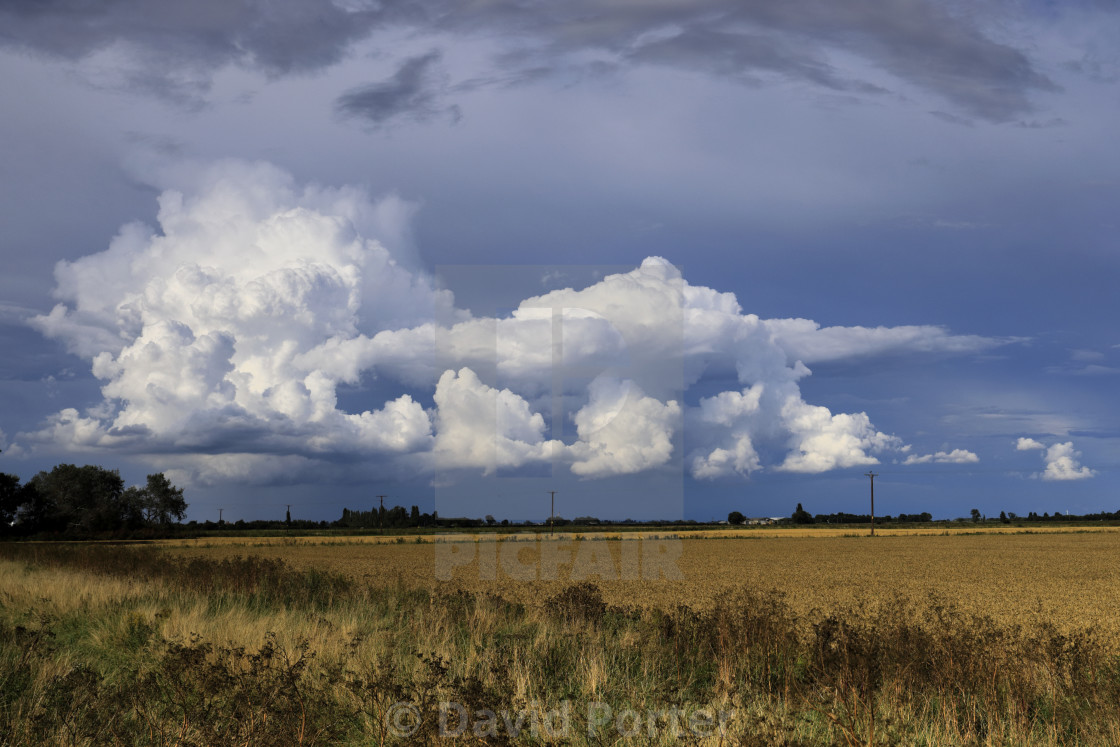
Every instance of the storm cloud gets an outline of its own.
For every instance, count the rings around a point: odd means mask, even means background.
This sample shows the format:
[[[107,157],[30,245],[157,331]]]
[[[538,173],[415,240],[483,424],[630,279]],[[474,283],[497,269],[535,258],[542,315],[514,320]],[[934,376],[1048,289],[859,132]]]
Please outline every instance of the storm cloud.
[[[375,126],[384,124],[398,117],[405,117],[419,121],[425,121],[439,115],[445,115],[454,120],[459,119],[459,109],[453,105],[445,106],[440,103],[441,92],[435,69],[442,56],[438,49],[425,54],[410,58],[403,62],[397,72],[385,81],[362,86],[347,92],[336,100],[336,112],[341,116],[359,118]]]
[[[330,2],[309,4],[292,0],[181,3],[119,0],[104,3],[18,2],[0,6],[0,43],[93,66],[98,82],[189,101],[203,101],[217,70],[235,65],[274,77],[320,70],[345,59],[358,42],[381,39],[379,32],[403,32],[442,41],[455,36],[489,41],[501,80],[534,79],[550,71],[584,68],[592,61],[605,70],[620,65],[657,64],[698,71],[758,85],[775,79],[801,81],[821,88],[875,95],[885,92],[904,96],[906,87],[930,92],[966,116],[997,122],[1012,120],[1034,110],[1034,96],[1057,88],[1034,64],[1026,50],[1000,40],[985,28],[985,21],[998,28],[999,6],[987,7],[988,16],[930,0],[834,2],[819,0],[666,3],[658,0],[618,3],[585,0],[548,6],[516,1],[468,4],[423,0],[402,3]],[[439,52],[403,59],[395,76],[341,93],[338,110],[379,123],[408,109],[421,118],[434,109],[431,89],[421,83]],[[863,61],[856,70],[849,60],[853,56]]]

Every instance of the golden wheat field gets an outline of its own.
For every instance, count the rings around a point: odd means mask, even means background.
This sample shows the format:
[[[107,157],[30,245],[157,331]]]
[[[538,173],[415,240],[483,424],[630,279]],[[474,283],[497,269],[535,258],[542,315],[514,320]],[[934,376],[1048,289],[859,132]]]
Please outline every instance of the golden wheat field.
[[[390,538],[306,538],[279,540],[252,538],[215,542],[209,539],[166,543],[172,552],[218,558],[252,554],[283,559],[297,567],[335,570],[372,584],[486,591],[531,604],[544,600],[575,580],[598,583],[608,604],[706,608],[741,586],[785,592],[793,609],[806,613],[871,608],[898,596],[918,603],[933,598],[1010,625],[1045,619],[1063,630],[1093,628],[1120,649],[1120,531],[946,534],[896,533],[871,538],[848,532],[790,529],[697,537],[588,535],[584,538],[559,534],[552,540],[534,535],[465,535],[396,541]]]

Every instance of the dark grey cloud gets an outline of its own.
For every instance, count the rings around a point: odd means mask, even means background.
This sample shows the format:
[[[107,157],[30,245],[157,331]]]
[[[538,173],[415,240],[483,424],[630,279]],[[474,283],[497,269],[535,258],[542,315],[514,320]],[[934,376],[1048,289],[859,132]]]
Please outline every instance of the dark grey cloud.
[[[812,48],[791,45],[780,36],[755,33],[730,33],[713,29],[693,27],[673,36],[637,46],[627,57],[632,60],[697,69],[715,74],[739,78],[747,82],[761,82],[755,77],[755,73],[773,73],[800,78],[825,87],[840,90],[852,89],[879,90],[865,83],[845,79]]]
[[[75,61],[112,47],[132,62],[126,84],[143,92],[198,99],[205,94],[212,71],[226,64],[244,65],[274,76],[323,68],[340,61],[352,44],[382,27],[483,36],[532,51],[522,71],[537,78],[543,68],[566,69],[578,53],[601,52],[615,60],[680,66],[751,81],[776,74],[834,89],[874,91],[875,87],[838,71],[829,62],[829,52],[852,53],[907,83],[937,93],[968,117],[1000,122],[1017,119],[1032,110],[1032,95],[1055,88],[1023,51],[987,36],[972,17],[950,12],[948,4],[930,0],[695,0],[691,2],[578,0],[543,4],[530,0],[494,0],[466,3],[455,0],[422,0],[348,5],[300,0],[105,0],[93,3],[76,0],[11,0],[0,5],[0,42]],[[371,101],[363,115],[375,122],[409,93],[407,75],[422,76],[431,64],[412,61],[393,81],[346,94],[344,112],[360,108],[359,93]],[[993,13],[1011,12],[997,5],[983,6]],[[383,87],[397,84],[399,95]]]
[[[225,65],[236,64],[260,70],[272,76],[319,69],[339,62],[352,42],[367,37],[374,27],[389,20],[395,14],[381,10],[349,10],[330,2],[306,2],[302,0],[194,0],[185,3],[178,0],[8,0],[0,5],[0,44],[77,62],[100,51],[117,50],[126,61],[125,86],[175,99],[195,99],[207,91],[213,71]]]
[[[947,123],[969,127],[971,127],[975,124],[967,118],[963,117],[947,112],[936,110],[928,112],[933,116]]]
[[[1058,117],[1042,121],[1036,120],[1022,121],[1017,123],[1018,127],[1026,129],[1045,129],[1068,126],[1068,122],[1062,118]]]
[[[690,67],[750,81],[756,73],[775,73],[833,88],[875,90],[875,86],[846,78],[826,62],[829,49],[856,54],[896,77],[940,95],[971,116],[991,121],[1008,121],[1032,110],[1031,94],[1056,88],[1022,51],[987,37],[970,19],[949,13],[944,5],[930,0],[783,0],[700,0],[688,3],[647,0],[625,3],[607,3],[588,0],[555,4],[544,10],[530,2],[500,0],[483,5],[447,3],[442,11],[428,14],[443,28],[500,31],[510,37],[520,37],[538,49],[539,58],[556,57],[564,53],[598,49],[632,60]]]
[[[83,0],[19,0],[0,3],[0,39],[7,43],[75,60],[121,41],[176,56],[188,55],[197,60],[208,59],[214,66],[232,62],[248,62],[272,74],[325,67],[338,61],[349,43],[367,36],[372,27],[393,15],[379,10],[349,10],[330,2],[307,3],[302,0],[195,0],[185,3],[174,0],[105,0],[90,3]]]
[[[394,75],[383,81],[352,89],[336,99],[335,108],[341,116],[359,118],[375,126],[381,126],[396,118],[407,118],[422,121],[446,114],[456,121],[460,115],[457,106],[442,106],[436,69],[442,55],[437,49],[428,53],[406,59]]]

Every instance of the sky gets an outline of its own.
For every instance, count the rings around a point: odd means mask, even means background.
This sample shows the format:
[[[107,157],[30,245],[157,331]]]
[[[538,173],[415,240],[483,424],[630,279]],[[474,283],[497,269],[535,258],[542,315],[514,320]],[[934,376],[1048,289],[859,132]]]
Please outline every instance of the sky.
[[[1120,311],[1117,207],[1120,202],[1120,8],[1109,2],[894,0],[531,2],[154,0],[0,4],[0,470],[27,478],[58,463],[99,464],[136,483],[157,470],[185,489],[191,520],[283,518],[329,519],[384,501],[447,515],[543,520],[555,495],[557,516],[656,519],[789,515],[799,502],[811,513],[866,513],[872,471],[878,515],[1120,510]]]

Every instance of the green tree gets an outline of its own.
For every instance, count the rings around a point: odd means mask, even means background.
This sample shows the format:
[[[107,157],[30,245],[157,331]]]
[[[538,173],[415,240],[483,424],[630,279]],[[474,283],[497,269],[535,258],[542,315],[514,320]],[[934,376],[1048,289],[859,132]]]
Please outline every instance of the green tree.
[[[122,494],[120,516],[118,527],[133,529],[143,526],[149,523],[146,517],[148,499],[146,489],[130,485]]]
[[[814,522],[813,516],[803,509],[802,504],[798,503],[792,517],[793,522],[799,524],[810,524]]]
[[[384,518],[384,526],[399,528],[407,526],[409,517],[408,512],[402,507],[398,505],[386,510]]]
[[[185,517],[187,504],[183,496],[183,490],[174,486],[163,473],[148,474],[146,485],[141,492],[142,505],[146,522],[151,525],[164,526],[169,525],[173,520],[180,521]]]
[[[974,508],[970,510],[971,517],[972,522],[979,522],[981,518],[981,513],[979,509]]]
[[[14,523],[21,505],[27,497],[27,492],[21,484],[19,478],[15,475],[0,473],[0,534],[8,534],[14,532]]]
[[[50,472],[40,472],[30,480],[36,491],[36,503],[28,514],[37,526],[27,527],[32,531],[55,531],[73,529],[87,533],[111,530],[123,525],[127,515],[123,481],[118,471],[90,465],[79,467],[69,464],[55,466]]]
[[[86,534],[125,529],[133,529],[146,525],[167,525],[183,518],[186,508],[183,491],[171,484],[163,474],[148,475],[145,487],[126,487],[118,471],[90,465],[80,467],[64,463],[34,476],[22,490],[16,520],[20,529],[26,532],[75,531]]]
[[[743,524],[746,518],[741,512],[737,511],[733,511],[728,514],[727,520],[729,524],[735,525],[739,525]]]

